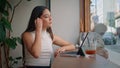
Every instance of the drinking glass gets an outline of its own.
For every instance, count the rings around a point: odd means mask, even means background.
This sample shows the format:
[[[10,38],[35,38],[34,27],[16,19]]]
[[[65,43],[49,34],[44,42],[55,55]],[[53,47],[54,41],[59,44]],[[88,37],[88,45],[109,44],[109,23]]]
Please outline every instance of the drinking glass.
[[[88,35],[88,36],[85,41],[84,46],[83,46],[86,57],[95,57],[96,53],[96,42],[94,38],[95,37],[92,37]]]

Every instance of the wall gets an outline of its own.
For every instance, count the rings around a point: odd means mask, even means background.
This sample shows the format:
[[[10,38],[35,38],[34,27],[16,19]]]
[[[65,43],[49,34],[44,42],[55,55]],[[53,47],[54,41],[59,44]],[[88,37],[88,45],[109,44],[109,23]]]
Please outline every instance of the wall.
[[[66,40],[74,44],[76,44],[78,39],[79,33],[79,17],[80,19],[79,14],[80,16],[79,12],[80,14],[79,9],[80,11],[79,6],[79,0],[68,0],[70,1],[66,0],[51,0],[51,12],[53,19],[53,29],[54,33]]]
[[[80,17],[79,18],[80,13],[79,15],[80,12],[79,9],[80,11],[79,6],[79,0],[68,0],[70,1],[66,0],[51,0],[51,13],[53,20],[53,30],[54,34],[58,35],[59,36],[63,39],[74,44],[76,44],[78,42],[79,32],[79,27],[80,29],[79,25],[79,21]],[[58,47],[59,46],[53,46],[54,50],[55,51]]]

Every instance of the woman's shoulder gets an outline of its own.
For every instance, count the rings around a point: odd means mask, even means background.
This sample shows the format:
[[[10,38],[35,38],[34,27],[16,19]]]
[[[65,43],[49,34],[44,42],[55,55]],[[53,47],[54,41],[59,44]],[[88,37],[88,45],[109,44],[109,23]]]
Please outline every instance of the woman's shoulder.
[[[29,35],[30,35],[30,32],[26,32],[22,33],[22,36]]]
[[[26,38],[29,37],[29,39],[32,35],[31,32],[25,32],[22,34],[22,38]]]

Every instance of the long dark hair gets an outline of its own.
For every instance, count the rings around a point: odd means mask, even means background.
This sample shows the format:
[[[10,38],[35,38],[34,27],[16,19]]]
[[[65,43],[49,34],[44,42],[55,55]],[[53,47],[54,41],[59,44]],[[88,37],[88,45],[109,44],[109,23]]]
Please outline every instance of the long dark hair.
[[[27,30],[26,28],[25,32],[30,32],[35,31],[36,27],[35,28],[35,23],[34,22],[36,18],[37,20],[37,18],[42,16],[40,15],[42,15],[44,10],[49,8],[45,7],[47,6],[36,6],[33,10],[31,14],[31,15],[28,25]],[[50,33],[51,38],[53,39],[53,35],[52,28],[50,26],[48,29],[47,27],[47,32]]]

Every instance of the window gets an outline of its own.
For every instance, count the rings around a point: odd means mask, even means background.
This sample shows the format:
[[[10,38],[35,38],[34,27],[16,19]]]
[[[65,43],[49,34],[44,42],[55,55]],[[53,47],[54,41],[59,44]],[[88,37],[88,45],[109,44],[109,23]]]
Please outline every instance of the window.
[[[105,44],[105,48],[109,50],[109,57],[110,55],[109,59],[113,62],[119,65],[120,49],[120,0],[80,0],[80,7],[81,5],[80,10],[81,8],[80,13],[80,31],[83,32],[91,31],[89,30],[93,28],[89,28],[92,27],[96,25],[101,23],[105,25],[107,28],[107,29],[103,36],[102,35],[102,39],[103,39]],[[114,55],[115,57],[112,56]]]
[[[95,25],[100,23],[104,24],[107,28],[107,29],[103,36],[102,37],[104,41],[105,45],[105,47],[109,49],[118,53],[120,53],[120,44],[119,46],[120,42],[120,0],[83,0],[85,1],[81,0],[79,1],[84,1],[79,4],[83,3],[85,5],[81,5],[84,6],[84,9],[82,9],[82,6],[81,9],[82,10],[85,10],[81,12],[81,15],[84,14],[83,19],[85,21],[81,21],[80,20],[80,25],[83,26],[85,26],[80,28],[82,32],[84,28],[85,29],[86,29],[91,26],[90,23],[92,24],[93,22],[94,26],[95,26]],[[91,20],[89,22],[85,20]],[[89,18],[89,15],[90,15],[90,19],[87,19]],[[87,11],[91,10],[90,11],[90,12]],[[88,15],[85,15],[87,13]],[[88,24],[90,25],[85,25]],[[85,17],[87,16],[88,16],[88,17]],[[89,2],[86,2],[87,1]],[[89,5],[86,5],[87,4]],[[88,6],[90,7],[87,7]],[[80,19],[81,20],[82,18]]]

